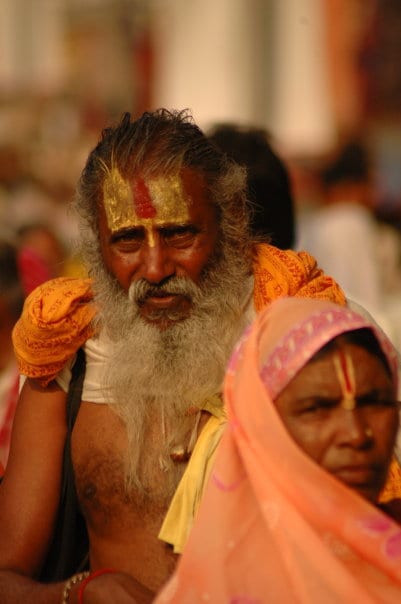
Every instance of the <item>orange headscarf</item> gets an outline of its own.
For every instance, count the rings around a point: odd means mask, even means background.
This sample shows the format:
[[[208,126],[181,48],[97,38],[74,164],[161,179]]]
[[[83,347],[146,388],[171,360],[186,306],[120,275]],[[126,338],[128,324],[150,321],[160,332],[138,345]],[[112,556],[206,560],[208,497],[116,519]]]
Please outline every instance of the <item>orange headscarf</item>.
[[[214,468],[192,532],[175,573],[156,599],[156,603],[193,604],[204,602],[250,604],[276,602],[312,604],[336,604],[340,602],[397,603],[401,601],[401,527],[378,509],[322,469],[300,449],[287,432],[276,410],[269,392],[277,394],[323,344],[343,332],[367,326],[375,332],[390,363],[396,381],[396,353],[386,338],[364,318],[347,309],[322,301],[291,298],[277,301],[260,314],[235,351],[227,373],[224,392],[229,422],[218,451]],[[266,379],[260,378],[263,365]]]

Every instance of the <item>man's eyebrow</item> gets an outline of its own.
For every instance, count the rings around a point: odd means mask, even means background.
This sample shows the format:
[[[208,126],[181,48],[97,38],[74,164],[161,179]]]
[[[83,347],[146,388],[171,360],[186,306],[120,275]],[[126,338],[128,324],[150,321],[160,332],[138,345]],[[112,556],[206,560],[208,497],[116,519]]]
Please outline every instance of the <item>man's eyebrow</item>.
[[[110,241],[115,241],[122,237],[123,237],[127,235],[138,235],[144,232],[144,227],[141,225],[134,225],[136,226],[125,227],[117,230],[111,233],[110,237]]]
[[[198,230],[198,226],[197,228],[192,222],[184,222],[180,223],[171,223],[161,224],[156,227],[162,232],[165,231],[171,232],[183,230],[194,230],[192,231]]]

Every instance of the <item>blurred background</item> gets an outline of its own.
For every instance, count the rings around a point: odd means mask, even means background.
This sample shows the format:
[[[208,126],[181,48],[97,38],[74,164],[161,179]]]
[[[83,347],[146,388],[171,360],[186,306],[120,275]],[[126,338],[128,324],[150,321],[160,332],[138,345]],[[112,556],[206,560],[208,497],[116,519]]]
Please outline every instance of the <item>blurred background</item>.
[[[294,167],[295,191],[298,200],[314,192],[307,182],[312,167],[348,137],[362,136],[373,158],[377,191],[381,213],[389,215],[394,223],[400,223],[401,157],[401,4],[396,0],[0,0],[0,217],[2,225],[19,225],[31,219],[49,219],[48,210],[52,207],[52,224],[67,241],[73,228],[65,209],[89,149],[94,145],[102,128],[128,110],[135,115],[159,106],[191,109],[196,121],[205,129],[217,122],[234,122],[264,127],[272,134],[277,148]]]
[[[40,282],[58,275],[79,274],[81,268],[73,254],[77,227],[68,207],[88,152],[97,142],[102,128],[117,121],[126,110],[136,117],[144,111],[162,106],[178,109],[189,108],[197,123],[206,131],[222,123],[261,129],[282,160],[289,175],[295,215],[294,247],[310,250],[325,270],[337,278],[348,294],[378,317],[401,349],[401,34],[401,0],[0,0],[0,273],[1,335],[0,402],[5,401],[0,416],[0,462],[2,442],[6,448],[15,392],[15,369],[10,340],[11,328],[20,311],[22,299]],[[280,204],[280,200],[266,190],[264,204]]]
[[[196,120],[205,130],[217,122],[233,122],[266,128],[291,169],[297,203],[310,202],[317,191],[312,179],[317,165],[349,137],[362,137],[372,158],[377,199],[375,203],[381,214],[398,226],[400,222],[401,158],[401,4],[396,0],[0,0],[0,219],[3,228],[16,228],[33,220],[48,220],[67,244],[75,229],[66,207],[89,149],[95,144],[101,129],[127,110],[135,115],[160,106],[191,109]]]

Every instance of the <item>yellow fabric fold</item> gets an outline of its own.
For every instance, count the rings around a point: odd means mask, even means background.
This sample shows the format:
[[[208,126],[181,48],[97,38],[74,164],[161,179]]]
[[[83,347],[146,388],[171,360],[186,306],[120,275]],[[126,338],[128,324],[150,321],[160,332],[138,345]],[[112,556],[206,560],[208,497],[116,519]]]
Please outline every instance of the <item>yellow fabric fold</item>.
[[[209,478],[218,444],[219,444],[226,421],[226,416],[220,397],[216,396],[205,402],[203,409],[208,411],[212,414],[200,433],[186,469],[174,495],[158,536],[162,540],[172,545],[175,553],[181,553],[189,535],[195,517],[206,485]]]
[[[67,362],[94,332],[92,321],[96,314],[96,308],[92,301],[91,279],[61,277],[46,282],[34,290],[26,299],[21,317],[15,325],[12,336],[15,353],[20,373],[32,378],[36,378],[41,385],[45,386],[54,378]]]

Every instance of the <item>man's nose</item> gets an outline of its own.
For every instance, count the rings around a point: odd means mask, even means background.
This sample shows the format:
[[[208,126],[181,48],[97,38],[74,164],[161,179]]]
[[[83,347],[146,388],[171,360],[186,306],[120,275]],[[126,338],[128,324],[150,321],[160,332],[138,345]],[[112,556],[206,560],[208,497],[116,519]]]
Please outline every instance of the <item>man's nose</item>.
[[[157,284],[174,275],[175,271],[175,265],[171,258],[170,250],[158,236],[149,241],[143,247],[141,256],[140,273],[140,278],[146,279],[150,283]]]
[[[369,447],[373,439],[373,431],[362,410],[357,408],[351,410],[340,408],[338,412],[337,438],[340,445],[349,446],[356,448],[364,448]]]

